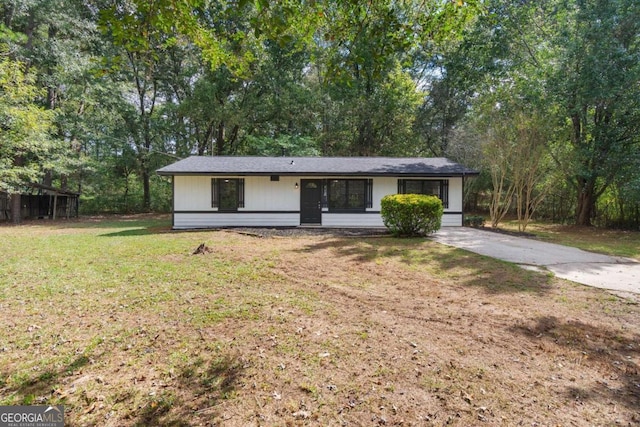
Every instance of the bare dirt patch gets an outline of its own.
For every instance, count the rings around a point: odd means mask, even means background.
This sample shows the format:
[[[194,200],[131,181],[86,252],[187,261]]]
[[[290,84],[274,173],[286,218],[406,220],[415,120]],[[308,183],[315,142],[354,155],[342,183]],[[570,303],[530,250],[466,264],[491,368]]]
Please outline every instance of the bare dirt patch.
[[[401,240],[383,236],[352,236],[339,233],[252,231],[262,236],[225,231],[144,235],[116,233],[112,250],[106,237],[100,240],[103,256],[120,267],[85,284],[66,288],[69,302],[46,310],[16,278],[22,274],[12,265],[13,279],[3,281],[2,314],[0,321],[0,396],[6,401],[61,402],[67,406],[69,425],[223,425],[227,426],[276,425],[529,425],[547,426],[636,425],[640,422],[640,310],[637,305],[606,292],[577,285],[420,239]],[[194,257],[190,252],[203,241],[213,251]],[[131,256],[113,255],[135,241]],[[96,259],[92,271],[103,267]]]

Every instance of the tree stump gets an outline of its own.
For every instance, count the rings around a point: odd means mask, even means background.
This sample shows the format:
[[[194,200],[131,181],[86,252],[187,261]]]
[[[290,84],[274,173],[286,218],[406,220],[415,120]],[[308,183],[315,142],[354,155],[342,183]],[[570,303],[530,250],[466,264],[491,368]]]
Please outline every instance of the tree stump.
[[[207,246],[206,245],[205,243],[202,243],[193,251],[192,255],[195,255],[202,254],[202,255],[213,252],[213,250]]]

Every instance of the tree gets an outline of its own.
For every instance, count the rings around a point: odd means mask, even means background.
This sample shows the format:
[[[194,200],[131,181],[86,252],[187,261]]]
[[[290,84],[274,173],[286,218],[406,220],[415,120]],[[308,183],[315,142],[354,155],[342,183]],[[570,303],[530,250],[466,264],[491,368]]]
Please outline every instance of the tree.
[[[446,77],[430,81],[430,88],[416,114],[415,131],[419,140],[421,154],[429,156],[444,156],[449,150],[449,144],[453,138],[456,127],[463,119],[467,113],[471,97],[467,90],[471,85],[462,90],[455,85],[450,78]]]
[[[61,142],[51,137],[54,115],[52,111],[44,109],[37,104],[46,93],[35,85],[35,74],[23,64],[5,57],[0,57],[0,129],[0,190],[9,194],[11,199],[11,215],[14,223],[21,222],[21,210],[20,195],[26,185],[36,182],[41,178],[46,170],[55,168],[54,159],[61,149]]]
[[[492,228],[496,228],[500,222],[510,210],[515,189],[515,183],[512,175],[512,160],[517,157],[516,150],[517,141],[512,138],[509,118],[498,110],[494,110],[488,115],[482,117],[488,122],[481,135],[483,141],[483,158],[491,176],[492,188],[489,210]]]
[[[228,123],[221,115],[220,103],[225,103],[231,94],[226,91],[239,83],[233,78],[247,72],[247,66],[253,58],[252,50],[245,48],[250,45],[248,32],[244,25],[247,19],[240,14],[245,7],[219,2],[208,3],[196,1],[179,2],[167,1],[150,2],[139,0],[124,2],[111,2],[100,11],[100,25],[105,35],[119,51],[108,60],[111,77],[132,83],[134,96],[126,98],[121,112],[128,131],[127,143],[134,147],[143,189],[143,211],[151,208],[151,179],[153,168],[157,166],[155,153],[162,153],[168,141],[190,145],[183,140],[197,137],[197,153],[204,153],[214,138],[216,143],[210,152],[227,153]],[[176,71],[175,67],[184,64],[180,56],[190,54],[195,45],[207,61],[211,71],[194,68],[191,76]],[[189,105],[203,108],[202,101],[211,103],[204,109],[214,109],[214,115],[198,115]],[[168,117],[172,117],[182,135],[164,126]],[[225,82],[225,69],[231,73]],[[199,82],[195,88],[190,87],[193,81]],[[211,76],[215,76],[215,82],[211,85]],[[185,102],[181,107],[176,108],[176,104]],[[167,130],[174,135],[164,135]],[[180,150],[186,153],[191,150]]]
[[[640,63],[637,59],[640,52],[640,4],[632,0],[578,0],[557,5],[557,12],[553,15],[554,29],[553,47],[557,52],[556,64],[548,81],[548,91],[556,95],[556,101],[561,107],[561,112],[570,130],[569,144],[571,154],[569,162],[561,165],[570,177],[577,193],[576,220],[577,225],[591,225],[597,201],[615,180],[622,164],[628,163],[638,142],[638,134],[640,130],[640,98],[637,93],[640,82]]]
[[[474,14],[477,2],[398,2],[387,0],[372,2],[291,0],[219,2],[158,0],[37,1],[6,0],[0,8],[5,27],[0,28],[0,37],[10,45],[11,57],[37,69],[34,85],[46,91],[34,101],[54,112],[54,134],[70,149],[45,176],[48,184],[57,179],[62,187],[72,184],[82,185],[93,209],[126,205],[115,201],[140,197],[141,203],[126,203],[127,209],[151,209],[154,191],[165,189],[164,183],[154,183],[154,169],[175,158],[195,154],[319,154],[418,155],[425,150],[417,148],[416,111],[427,95],[416,73],[442,40],[449,40]],[[114,182],[113,189],[105,192],[104,182]]]
[[[517,90],[521,105],[543,112],[546,123],[555,128],[551,152],[556,162],[556,169],[564,171],[566,180],[572,184],[576,198],[575,220],[577,224],[590,225],[595,216],[595,208],[599,199],[618,178],[623,166],[629,164],[639,142],[640,110],[638,91],[640,77],[639,48],[640,4],[632,0],[576,0],[568,1],[548,0],[537,2],[511,2],[502,0],[486,1],[486,13],[479,16],[474,27],[466,33],[458,49],[445,59],[447,78],[454,73],[480,96],[491,93],[496,87],[494,82],[515,82],[518,86],[527,81],[531,82],[526,90]]]
[[[549,171],[549,156],[548,152],[554,129],[547,121],[546,114],[549,110],[542,111],[540,99],[532,94],[529,82],[518,77],[507,74],[503,79],[491,79],[491,91],[480,96],[475,100],[471,118],[467,124],[474,132],[481,145],[483,162],[490,174],[492,183],[491,201],[489,207],[492,227],[496,227],[515,203],[520,231],[525,231],[527,224],[546,195],[548,188],[544,185]]]
[[[549,160],[548,149],[551,133],[543,115],[530,108],[529,112],[519,111],[514,112],[511,118],[511,131],[516,144],[516,148],[513,154],[511,167],[513,175],[514,192],[519,231],[524,232],[537,209],[544,200],[547,195],[549,187],[547,179],[549,175]]]
[[[415,120],[417,109],[424,96],[410,72],[434,49],[432,45],[446,39],[463,27],[476,10],[474,2],[457,3],[376,1],[378,2],[339,2],[326,9],[327,21],[319,34],[321,51],[325,58],[322,69],[324,89],[343,108],[338,108],[332,121],[324,125],[332,132],[324,136],[324,151],[362,155],[415,153]]]
[[[87,147],[93,136],[101,127],[101,115],[104,110],[104,99],[96,100],[103,91],[103,81],[95,72],[94,67],[98,62],[97,57],[101,52],[93,9],[83,0],[69,0],[65,2],[50,0],[31,2],[8,0],[4,5],[4,23],[17,37],[8,37],[6,43],[11,57],[25,64],[35,75],[34,84],[46,91],[46,95],[38,98],[38,104],[46,109],[55,111],[52,133],[65,144],[66,148],[56,161],[55,169],[46,170],[42,180],[44,184],[51,185],[55,184],[65,189],[73,186],[80,192],[84,175]]]
[[[143,187],[142,210],[149,211],[151,207],[151,194],[150,181],[153,167],[152,158],[153,146],[161,140],[158,124],[162,116],[159,112],[160,104],[164,102],[161,89],[163,76],[160,71],[167,55],[167,51],[178,42],[175,33],[180,21],[173,21],[168,17],[177,10],[168,2],[154,2],[133,1],[122,4],[115,4],[101,11],[101,20],[104,32],[109,36],[116,47],[113,57],[106,59],[105,63],[109,64],[110,75],[117,81],[124,79],[133,85],[132,96],[127,97],[121,105],[120,112],[127,130],[126,144],[135,149],[139,175]],[[183,10],[180,5],[176,5],[178,12]]]

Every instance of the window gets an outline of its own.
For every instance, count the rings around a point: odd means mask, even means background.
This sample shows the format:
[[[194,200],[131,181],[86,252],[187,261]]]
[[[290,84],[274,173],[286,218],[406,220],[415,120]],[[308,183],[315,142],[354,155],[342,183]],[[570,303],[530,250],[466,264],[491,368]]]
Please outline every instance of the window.
[[[237,211],[238,208],[244,207],[244,179],[218,178],[214,178],[212,181],[212,207],[217,207],[219,211]]]
[[[328,206],[330,211],[339,212],[361,212],[372,206],[372,180],[368,179],[335,179],[333,180],[328,180]]]
[[[448,188],[449,180],[418,180],[400,179],[398,182],[398,194],[417,194],[434,195],[440,198],[444,208],[448,208]]]

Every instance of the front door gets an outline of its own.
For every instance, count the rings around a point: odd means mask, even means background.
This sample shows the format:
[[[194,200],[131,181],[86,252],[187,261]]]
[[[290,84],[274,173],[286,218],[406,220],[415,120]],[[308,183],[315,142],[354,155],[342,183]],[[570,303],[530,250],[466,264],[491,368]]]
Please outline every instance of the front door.
[[[302,224],[321,224],[321,198],[322,184],[321,180],[301,180],[300,222]]]

